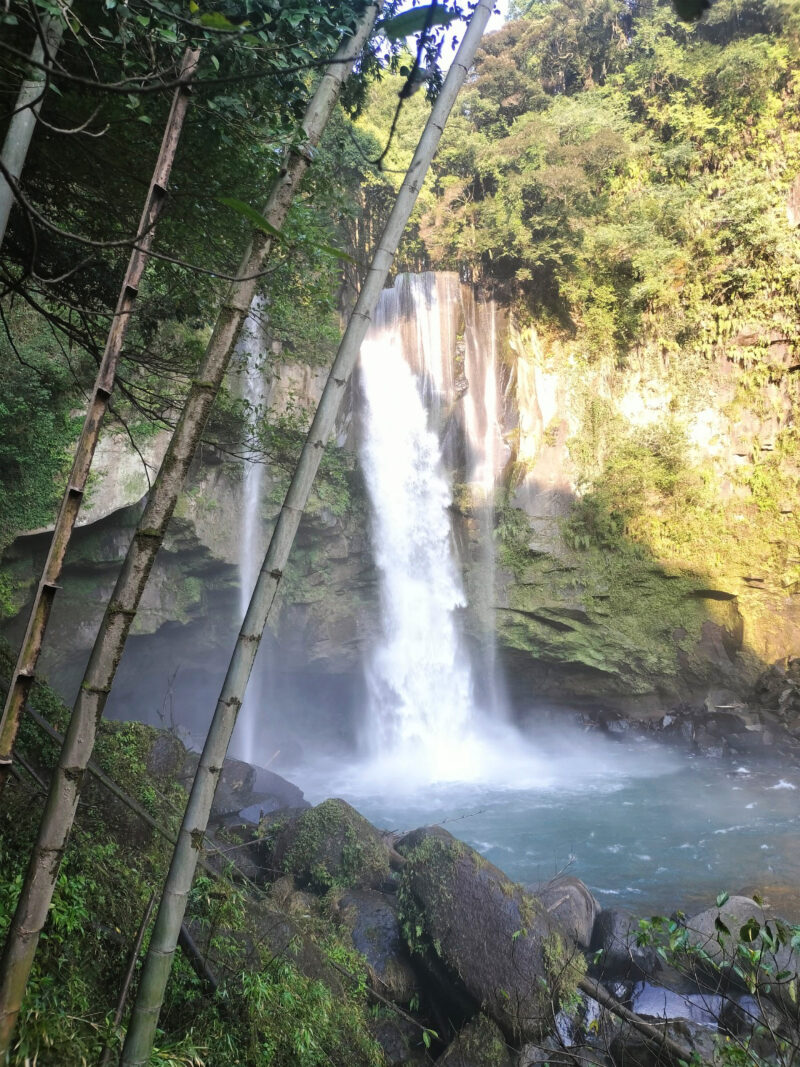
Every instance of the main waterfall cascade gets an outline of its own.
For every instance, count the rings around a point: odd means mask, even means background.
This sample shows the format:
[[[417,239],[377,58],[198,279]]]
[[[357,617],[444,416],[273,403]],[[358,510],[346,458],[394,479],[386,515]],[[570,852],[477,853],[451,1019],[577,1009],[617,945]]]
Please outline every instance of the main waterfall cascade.
[[[423,367],[416,375],[407,359],[396,304],[397,291],[391,289],[384,297],[361,353],[361,375],[366,407],[362,460],[373,511],[374,552],[381,577],[381,602],[384,636],[368,667],[370,711],[365,730],[370,750],[379,755],[410,747],[437,748],[463,733],[469,726],[473,701],[471,668],[458,629],[455,611],[466,603],[452,555],[449,507],[452,499],[442,463],[438,435],[430,428],[425,399],[437,413],[447,399],[446,362],[440,354],[442,348],[436,300],[416,309],[417,336],[411,353]],[[419,305],[421,279],[408,279],[415,305]]]
[[[498,707],[494,662],[492,513],[495,483],[509,455],[500,431],[494,305],[472,307],[469,319],[464,315],[460,283],[455,275],[401,275],[393,288],[385,291],[361,353],[360,377],[365,407],[361,459],[371,503],[374,552],[380,576],[382,635],[367,664],[369,703],[364,728],[365,747],[373,759],[416,781],[470,780],[481,775],[487,752],[481,736]],[[481,652],[476,663],[471,662],[461,628],[466,600],[452,533],[450,470],[460,467],[478,517]],[[480,700],[476,698],[475,669],[484,673]]]

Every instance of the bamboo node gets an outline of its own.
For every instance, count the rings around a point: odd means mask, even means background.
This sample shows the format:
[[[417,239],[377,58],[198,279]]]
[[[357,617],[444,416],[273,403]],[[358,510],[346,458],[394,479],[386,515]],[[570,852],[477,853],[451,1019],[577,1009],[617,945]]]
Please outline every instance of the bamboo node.
[[[121,603],[117,601],[112,601],[107,609],[109,615],[124,615],[133,618],[137,613],[135,609],[130,609],[123,607]]]

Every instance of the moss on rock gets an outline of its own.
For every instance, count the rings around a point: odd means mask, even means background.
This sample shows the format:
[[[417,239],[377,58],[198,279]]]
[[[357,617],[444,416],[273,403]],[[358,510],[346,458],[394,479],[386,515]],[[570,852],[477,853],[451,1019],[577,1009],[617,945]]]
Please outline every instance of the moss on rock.
[[[511,1067],[513,1060],[511,1051],[505,1040],[499,1026],[483,1014],[478,1014],[466,1024],[456,1036],[438,1062],[443,1067]]]
[[[329,799],[314,807],[295,815],[287,821],[277,817],[262,836],[270,855],[273,870],[292,874],[301,884],[324,893],[333,887],[364,887],[377,885],[390,875],[388,850],[379,832],[344,800]]]
[[[513,1041],[533,1039],[547,1030],[561,1001],[572,995],[585,965],[581,954],[539,902],[484,858],[439,827],[415,831],[399,842],[397,848],[406,858],[399,894],[404,930],[412,949],[435,953],[451,975]]]

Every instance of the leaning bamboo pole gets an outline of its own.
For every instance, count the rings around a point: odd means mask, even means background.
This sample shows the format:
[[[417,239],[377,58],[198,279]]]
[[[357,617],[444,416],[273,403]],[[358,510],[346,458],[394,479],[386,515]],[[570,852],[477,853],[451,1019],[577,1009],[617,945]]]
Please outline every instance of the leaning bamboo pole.
[[[154,229],[167,195],[167,187],[189,103],[191,79],[199,58],[199,50],[187,49],[183,58],[181,73],[182,84],[175,92],[139,225],[137,241],[130,257],[94,385],[67,484],[57,516],[47,556],[36,592],[0,722],[0,795],[4,787],[13,758],[13,746],[18,731],[20,718],[33,682],[37,663],[71,535],[83,500],[92,462],[113,389],[117,366],[154,236]]]
[[[22,82],[0,154],[5,173],[0,173],[0,247],[3,242],[8,221],[15,198],[15,192],[5,174],[15,183],[20,179],[41,107],[46,87],[45,73],[42,69],[44,64],[52,62],[60,46],[65,27],[65,15],[61,14],[44,17],[30,54],[30,71]],[[71,0],[66,0],[65,9],[70,6]]]
[[[215,398],[218,393],[256,289],[258,278],[274,244],[271,234],[260,231],[255,234],[220,311],[198,376],[191,387],[106,609],[72,713],[23,886],[0,961],[0,1065],[7,1053],[41,931],[47,916],[61,860],[75,816],[81,784],[94,746],[95,736],[122,652],[154,561]],[[366,7],[352,35],[346,38],[330,62],[310,102],[303,121],[304,143],[290,150],[273,185],[264,213],[271,230],[279,232],[346,80],[369,37],[383,0],[375,0]]]
[[[232,656],[198,766],[159,907],[121,1059],[121,1067],[143,1067],[149,1060],[161,1007],[217,783],[263,632],[267,623],[288,558],[326,444],[333,429],[342,398],[394,258],[401,237],[417,199],[457,95],[465,79],[493,7],[494,0],[479,0],[457,53],[432,110],[381,237],[328,378],[278,519]]]

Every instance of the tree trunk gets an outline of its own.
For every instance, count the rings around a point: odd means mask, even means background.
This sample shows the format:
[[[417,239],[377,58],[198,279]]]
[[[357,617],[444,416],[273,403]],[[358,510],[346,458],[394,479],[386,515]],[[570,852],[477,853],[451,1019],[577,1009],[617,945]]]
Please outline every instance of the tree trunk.
[[[495,0],[480,0],[431,113],[379,243],[328,378],[275,527],[226,676],[191,789],[190,796],[160,903],[121,1059],[121,1067],[142,1067],[148,1062],[169,974],[218,779],[258,648],[323,451],[333,427],[347,381],[351,375],[401,237],[413,209],[453,105],[466,76]]]
[[[4,142],[0,158],[6,170],[16,184],[20,178],[37,120],[46,86],[45,74],[40,65],[53,59],[60,45],[65,27],[64,17],[54,16],[43,19],[40,33],[30,53],[31,64],[30,76],[23,80]],[[3,242],[8,221],[15,198],[14,191],[4,175],[0,173],[0,247]],[[68,0],[67,8],[72,1]]]
[[[232,284],[216,322],[198,378],[194,380],[107,607],[75,703],[16,910],[0,963],[0,1064],[7,1052],[38,942],[48,912],[60,864],[75,815],[81,784],[93,749],[96,732],[141,596],[214,400],[221,385],[243,323],[255,293],[257,278],[272,248],[273,238],[259,231],[244,256],[237,276],[242,280]],[[305,145],[290,151],[272,189],[263,215],[279,231],[348,75],[369,38],[382,2],[376,0],[366,8],[354,34],[341,45],[313,96],[304,119]]]
[[[9,688],[0,724],[0,796],[13,758],[13,748],[22,712],[31,686],[67,549],[83,498],[94,454],[113,388],[116,369],[154,236],[154,228],[166,196],[166,190],[189,102],[190,90],[185,84],[175,92],[138,230],[139,238],[129,261],[72,466],[55,524],[48,553],[30,612],[26,630]],[[199,51],[188,49],[183,59],[180,77],[190,79],[197,65]]]

